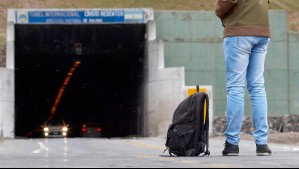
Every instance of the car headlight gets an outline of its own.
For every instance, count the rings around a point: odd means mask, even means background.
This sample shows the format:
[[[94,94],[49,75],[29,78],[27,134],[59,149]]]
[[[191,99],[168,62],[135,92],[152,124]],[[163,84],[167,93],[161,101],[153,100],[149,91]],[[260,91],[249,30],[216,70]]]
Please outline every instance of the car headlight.
[[[67,127],[63,127],[62,130],[63,132],[67,132],[68,130],[68,128]]]
[[[43,130],[45,131],[43,132],[49,132],[49,128],[47,127],[46,126]]]

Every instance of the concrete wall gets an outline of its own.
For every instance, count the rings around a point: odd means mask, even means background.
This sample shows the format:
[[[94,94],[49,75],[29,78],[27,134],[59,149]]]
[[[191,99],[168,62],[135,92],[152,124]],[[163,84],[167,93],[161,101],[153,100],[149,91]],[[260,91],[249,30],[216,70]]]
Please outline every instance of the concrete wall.
[[[290,99],[289,106],[289,114],[299,114],[299,89],[298,91],[299,83],[299,54],[298,50],[299,46],[299,33],[293,32],[289,33],[289,82],[290,89],[289,87],[289,101]]]
[[[144,136],[159,136],[166,137],[167,130],[172,121],[173,113],[180,102],[184,100],[188,95],[188,88],[193,88],[196,86],[185,86],[185,67],[179,67],[165,68],[165,60],[164,41],[160,39],[156,39],[156,22],[154,21],[148,23],[148,30],[149,38],[147,52],[148,79],[146,82],[146,92],[145,98],[146,102],[144,120],[144,129],[145,127]],[[212,86],[199,86],[206,89],[210,99],[210,106],[209,104],[210,115],[209,119],[210,123],[210,134],[212,134],[213,122],[213,97]],[[197,85],[198,83],[193,84]]]
[[[222,33],[223,29],[220,21],[215,15],[214,11],[155,11],[155,20],[157,24],[157,38],[165,40],[165,67],[184,67],[185,71],[186,85],[192,85],[196,84],[213,86],[214,102],[214,116],[225,116],[226,106],[226,91],[225,66],[222,43]],[[299,58],[298,49],[298,33],[288,33],[288,12],[279,10],[280,11],[269,11],[272,37],[270,43],[266,60],[265,71],[266,88],[267,92],[269,109],[269,115],[278,115],[299,114],[298,108],[299,104],[298,92],[297,88],[299,83],[298,70],[298,62]],[[246,94],[245,115],[251,116],[251,106],[247,92]]]
[[[148,49],[148,59],[149,75],[147,84],[146,107],[145,123],[146,125],[146,136],[166,136],[168,128],[172,121],[173,113],[177,107],[188,95],[188,88],[195,88],[195,86],[185,86],[185,72],[184,67],[165,68],[164,63],[164,41],[157,39],[159,40],[150,41]],[[212,86],[200,86],[200,88],[205,88],[209,96],[210,103],[209,108],[210,134],[212,133],[213,123],[213,95]]]
[[[164,69],[164,50],[163,41],[157,40],[149,42],[149,53],[148,62],[149,68],[148,91],[148,95],[146,96],[147,102],[147,111],[146,113],[148,121],[147,125],[148,127],[147,134],[145,135],[152,136],[165,136],[169,125],[171,124],[172,118],[172,113],[174,109],[179,103],[182,100],[183,94],[182,90],[184,85],[184,68],[172,68]]]
[[[288,62],[289,64],[288,47],[288,14],[284,11],[271,11],[270,14],[270,21],[271,31],[272,35],[270,44],[268,48],[268,53],[266,58],[265,71],[265,80],[268,99],[268,105],[269,115],[275,116],[278,115],[286,115],[290,114],[289,110],[291,105],[289,105],[289,78],[288,73],[289,67]],[[250,105],[249,103],[246,105]]]
[[[2,137],[13,138],[14,136],[14,123],[15,119],[14,114],[14,71],[10,70],[11,69],[0,68],[0,138]]]

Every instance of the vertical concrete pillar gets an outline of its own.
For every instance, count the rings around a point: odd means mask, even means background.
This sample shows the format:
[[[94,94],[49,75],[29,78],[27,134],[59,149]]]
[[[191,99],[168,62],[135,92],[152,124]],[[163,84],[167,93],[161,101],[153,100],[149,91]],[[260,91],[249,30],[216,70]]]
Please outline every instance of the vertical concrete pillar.
[[[1,137],[8,138],[14,138],[15,134],[14,133],[14,124],[15,120],[14,101],[15,100],[14,95],[14,71],[10,69],[0,68],[0,79],[1,77],[0,84],[0,131]]]
[[[15,22],[15,10],[9,9],[7,12],[7,24],[6,43],[6,66],[9,70],[10,69],[14,70],[15,67],[14,62],[14,53],[15,35],[15,30],[14,26]]]
[[[6,68],[0,68],[0,137],[9,138],[14,138],[15,136],[14,130],[15,124],[15,107],[14,103],[15,99],[14,88],[15,83],[14,80],[14,53],[15,31],[14,27],[15,21],[15,10],[11,9],[10,8],[7,12],[7,22],[6,45]]]

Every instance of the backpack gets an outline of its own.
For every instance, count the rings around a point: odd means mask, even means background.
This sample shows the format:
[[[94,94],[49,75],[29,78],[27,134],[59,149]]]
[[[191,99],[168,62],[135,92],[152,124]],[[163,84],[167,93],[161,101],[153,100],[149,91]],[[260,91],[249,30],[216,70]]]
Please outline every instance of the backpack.
[[[169,127],[167,131],[166,148],[164,152],[168,150],[170,156],[198,156],[203,153],[203,155],[210,155],[209,146],[209,98],[207,94],[203,92],[199,92],[199,88],[197,85],[197,93],[191,95],[181,102],[175,110],[173,114],[172,124]]]

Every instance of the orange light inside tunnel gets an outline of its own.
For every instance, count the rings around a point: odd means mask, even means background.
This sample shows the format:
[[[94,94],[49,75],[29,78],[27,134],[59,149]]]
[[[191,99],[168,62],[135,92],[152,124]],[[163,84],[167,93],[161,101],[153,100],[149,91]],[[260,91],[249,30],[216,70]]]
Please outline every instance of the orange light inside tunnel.
[[[81,63],[81,61],[75,61],[73,65],[70,69],[64,81],[63,82],[63,83],[59,90],[54,103],[51,109],[51,113],[48,119],[49,122],[53,117],[54,116],[57,109],[57,107],[59,104],[64,93],[65,89],[69,83],[71,79],[71,78],[78,67]]]
[[[74,65],[74,68],[77,68],[81,63],[81,61],[76,61]]]

